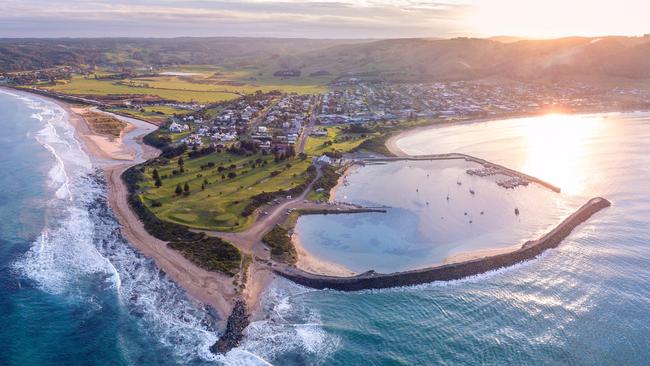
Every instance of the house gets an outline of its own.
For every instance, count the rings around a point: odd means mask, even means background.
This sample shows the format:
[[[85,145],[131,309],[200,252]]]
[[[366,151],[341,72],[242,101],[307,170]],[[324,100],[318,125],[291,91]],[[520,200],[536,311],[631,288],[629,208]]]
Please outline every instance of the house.
[[[189,126],[187,124],[183,125],[181,125],[175,122],[171,122],[173,123],[168,128],[170,132],[175,133],[179,133],[184,132],[189,130]]]
[[[322,165],[332,165],[334,162],[335,161],[331,158],[325,155],[322,155],[315,160],[315,164]]]
[[[326,137],[328,134],[326,130],[322,129],[315,129],[317,130],[313,130],[311,134],[312,136],[321,137]]]

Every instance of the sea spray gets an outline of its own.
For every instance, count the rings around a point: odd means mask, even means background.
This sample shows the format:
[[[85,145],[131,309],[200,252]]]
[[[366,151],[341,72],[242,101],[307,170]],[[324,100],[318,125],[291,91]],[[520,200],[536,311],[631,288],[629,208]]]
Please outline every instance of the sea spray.
[[[66,113],[58,105],[43,100],[20,97],[34,111],[32,118],[44,126],[34,137],[52,155],[53,163],[49,176],[49,186],[52,191],[52,197],[47,205],[46,224],[41,233],[26,253],[14,263],[13,268],[43,291],[66,298],[70,301],[100,311],[111,297],[116,299],[119,307],[131,317],[141,332],[156,340],[163,353],[171,353],[171,364],[201,364],[215,359],[208,347],[216,341],[215,316],[209,309],[187,297],[186,293],[157,268],[153,262],[131,248],[121,234],[119,225],[106,201],[106,187],[102,172],[93,170],[90,160],[74,137],[74,129],[66,120]],[[135,341],[120,341],[125,355],[129,355]]]
[[[230,361],[243,356],[244,352],[255,355],[264,360],[271,360],[278,364],[305,364],[316,365],[325,363],[331,354],[340,347],[340,339],[336,336],[328,333],[323,329],[318,312],[308,306],[301,300],[304,295],[314,291],[295,284],[283,279],[276,279],[266,291],[262,299],[262,310],[267,319],[252,322],[244,332],[245,337],[241,346],[226,354],[226,360]]]
[[[122,358],[131,364],[141,364],[143,359],[163,360],[157,364],[186,364],[269,365],[268,360],[280,365],[287,357],[318,365],[338,348],[339,339],[328,335],[320,325],[317,312],[308,310],[301,305],[299,295],[304,289],[282,280],[275,282],[264,300],[264,312],[270,314],[267,320],[253,323],[246,331],[243,345],[224,356],[215,356],[208,349],[217,340],[219,332],[216,326],[219,317],[209,308],[187,297],[186,292],[176,284],[149,259],[131,247],[121,233],[119,224],[107,203],[107,192],[103,172],[93,170],[91,162],[74,136],[75,131],[66,119],[66,112],[54,103],[11,94],[18,97],[33,110],[32,119],[43,126],[33,137],[51,154],[52,162],[47,184],[52,198],[46,204],[46,225],[26,253],[13,264],[14,270],[41,290],[68,302],[71,309],[79,309],[87,320],[108,314],[114,317],[106,323],[117,327],[116,342]]]

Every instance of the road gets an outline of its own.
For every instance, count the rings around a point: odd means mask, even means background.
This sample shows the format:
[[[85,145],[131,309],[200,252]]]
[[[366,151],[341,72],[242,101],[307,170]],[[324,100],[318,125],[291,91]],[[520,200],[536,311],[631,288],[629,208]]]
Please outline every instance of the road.
[[[307,196],[312,189],[314,184],[322,175],[320,167],[317,166],[317,172],[316,176],[299,196],[284,201],[277,205],[269,206],[266,210],[269,214],[258,217],[257,221],[249,228],[245,231],[233,233],[210,231],[202,231],[209,235],[220,237],[231,242],[241,250],[247,253],[251,253],[261,258],[268,259],[270,255],[266,247],[262,241],[262,237],[276,225],[283,222],[288,217],[287,210],[301,208]],[[257,210],[262,211],[262,209]]]
[[[319,108],[321,101],[321,96],[319,95],[317,100],[311,112],[310,117],[301,134],[299,140],[298,148],[297,153],[304,153],[307,140],[312,131],[315,124],[317,120],[317,111]]]

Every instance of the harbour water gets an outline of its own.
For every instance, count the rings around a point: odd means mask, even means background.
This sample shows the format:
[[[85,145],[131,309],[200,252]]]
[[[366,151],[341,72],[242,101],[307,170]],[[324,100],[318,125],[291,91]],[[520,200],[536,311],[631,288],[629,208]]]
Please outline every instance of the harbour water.
[[[357,273],[372,270],[385,273],[421,268],[442,263],[450,256],[468,252],[512,247],[536,238],[567,216],[580,205],[566,195],[557,193],[536,184],[509,189],[498,186],[497,181],[507,179],[503,175],[482,177],[467,174],[467,170],[484,168],[478,164],[461,160],[437,160],[433,161],[401,161],[355,168],[346,178],[347,184],[337,190],[335,200],[370,206],[387,206],[387,212],[343,215],[310,215],[299,218],[296,230],[302,244],[311,254],[330,261],[339,262]]]
[[[284,300],[287,308],[307,309],[317,315],[317,323],[333,349],[319,363],[331,365],[367,364],[431,364],[496,365],[511,364],[644,365],[650,355],[650,256],[648,219],[650,215],[650,152],[647,142],[650,137],[650,114],[635,113],[588,116],[555,116],[440,127],[420,132],[397,143],[410,154],[460,152],[487,159],[538,177],[560,186],[564,194],[581,203],[594,196],[604,196],[614,204],[583,224],[558,247],[535,259],[517,266],[459,281],[385,290],[344,293],[333,291],[299,291]],[[299,354],[292,358],[285,355],[280,364],[301,364]],[[274,286],[290,288],[295,286],[281,280]],[[295,327],[304,326],[304,322],[293,320]]]
[[[406,364],[646,364],[650,343],[650,248],[647,244],[650,234],[649,155],[650,119],[647,115],[614,115],[549,119],[543,126],[534,120],[512,120],[434,129],[399,142],[404,150],[423,153],[458,151],[481,157],[553,182],[577,200],[601,194],[614,204],[580,227],[561,246],[528,263],[466,280],[386,290],[349,293],[309,290],[280,279],[275,281],[263,297],[264,317],[248,326],[243,344],[225,357],[215,357],[207,351],[216,338],[213,312],[190,299],[150,261],[132,249],[119,233],[119,227],[106,202],[104,181],[77,141],[62,109],[48,101],[1,93],[0,98],[0,143],[3,153],[0,163],[0,347],[0,365],[166,365],[257,364],[294,365]],[[403,169],[383,166],[376,169]]]

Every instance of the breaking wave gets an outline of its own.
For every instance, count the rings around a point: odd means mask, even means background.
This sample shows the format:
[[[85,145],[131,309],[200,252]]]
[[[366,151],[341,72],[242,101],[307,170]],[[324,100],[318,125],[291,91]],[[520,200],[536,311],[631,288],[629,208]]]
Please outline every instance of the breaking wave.
[[[112,298],[138,325],[138,330],[153,339],[162,352],[170,355],[169,364],[197,365],[210,364],[245,365],[269,365],[271,359],[275,363],[321,364],[338,346],[340,340],[327,334],[320,325],[318,314],[300,303],[300,294],[309,290],[282,280],[275,281],[264,297],[263,306],[267,319],[253,323],[246,329],[244,343],[224,356],[216,356],[208,349],[218,338],[217,321],[219,316],[211,309],[187,297],[186,292],[162,272],[154,262],[132,248],[122,235],[119,224],[108,204],[106,185],[102,171],[93,169],[91,161],[76,138],[74,128],[68,123],[66,111],[56,104],[43,100],[16,95],[34,111],[32,117],[43,125],[34,138],[52,154],[53,164],[48,176],[52,197],[47,206],[45,227],[26,254],[14,263],[14,269],[33,282],[43,291],[62,296],[72,302],[91,305],[98,310],[107,305],[102,298]],[[127,335],[118,335],[120,347],[128,360],[134,346]]]
[[[108,206],[106,198],[106,187],[102,172],[93,170],[91,162],[74,136],[74,128],[67,121],[66,111],[52,102],[19,96],[34,112],[32,117],[44,125],[35,136],[39,143],[50,152],[53,158],[53,166],[49,173],[49,185],[54,195],[47,205],[46,225],[27,253],[14,264],[14,269],[31,280],[42,290],[52,294],[61,295],[74,302],[96,303],[98,295],[95,291],[111,294],[141,326],[142,330],[158,341],[162,347],[171,350],[176,359],[172,363],[188,364],[217,359],[210,353],[209,348],[217,339],[215,324],[217,319],[211,310],[192,300],[150,260],[131,248],[121,234],[119,224]],[[129,341],[123,341],[124,352],[128,354]]]
[[[316,365],[323,364],[335,350],[339,348],[341,341],[338,337],[328,333],[323,329],[319,314],[311,307],[302,301],[302,295],[317,290],[311,290],[282,279],[276,279],[266,292],[262,301],[263,313],[267,315],[267,319],[253,322],[246,328],[243,345],[227,354],[227,360],[236,365],[235,358],[244,359],[242,354],[256,355],[258,362],[252,364],[267,365],[266,360],[274,360],[278,364],[303,364]]]

